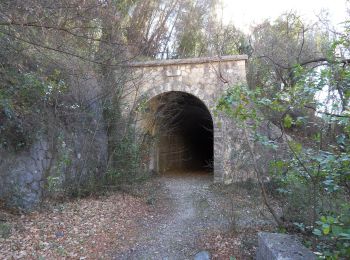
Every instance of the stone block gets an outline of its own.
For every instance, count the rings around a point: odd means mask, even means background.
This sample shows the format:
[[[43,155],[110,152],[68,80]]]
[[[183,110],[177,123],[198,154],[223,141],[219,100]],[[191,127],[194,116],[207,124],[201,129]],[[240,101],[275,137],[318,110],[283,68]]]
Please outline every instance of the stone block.
[[[260,232],[258,235],[258,248],[256,256],[256,260],[316,260],[316,256],[308,249],[305,247],[293,236],[285,234],[274,233]]]
[[[194,260],[210,260],[210,255],[208,251],[202,251],[198,253],[197,253],[194,258]]]

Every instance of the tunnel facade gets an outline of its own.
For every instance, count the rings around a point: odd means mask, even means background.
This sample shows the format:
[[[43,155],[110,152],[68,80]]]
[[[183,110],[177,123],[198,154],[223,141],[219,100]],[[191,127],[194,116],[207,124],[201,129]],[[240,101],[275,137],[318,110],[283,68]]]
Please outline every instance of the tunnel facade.
[[[240,144],[238,140],[241,133],[233,124],[231,120],[215,109],[218,101],[224,94],[226,90],[238,84],[246,84],[246,55],[233,56],[157,61],[136,62],[128,64],[133,76],[126,90],[128,94],[125,99],[127,106],[124,111],[128,114],[135,112],[142,119],[137,124],[139,128],[149,132],[151,136],[157,138],[157,145],[149,154],[149,169],[159,172],[178,169],[205,170],[213,172],[215,182],[230,182],[245,178],[245,173],[240,173],[238,169],[242,160],[236,156],[235,150],[239,149]]]

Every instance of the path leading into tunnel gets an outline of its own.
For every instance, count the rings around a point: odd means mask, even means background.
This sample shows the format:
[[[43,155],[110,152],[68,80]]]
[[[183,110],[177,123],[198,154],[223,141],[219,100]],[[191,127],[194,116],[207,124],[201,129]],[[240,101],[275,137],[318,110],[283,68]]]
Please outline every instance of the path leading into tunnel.
[[[201,249],[196,247],[196,241],[211,230],[219,230],[227,227],[227,220],[216,206],[216,195],[210,191],[210,185],[213,177],[206,174],[192,173],[190,174],[173,174],[159,178],[163,188],[162,194],[156,194],[161,196],[161,203],[166,209],[166,215],[156,224],[143,223],[143,229],[139,231],[139,236],[136,240],[133,247],[124,252],[119,252],[114,259],[193,259],[193,256]]]

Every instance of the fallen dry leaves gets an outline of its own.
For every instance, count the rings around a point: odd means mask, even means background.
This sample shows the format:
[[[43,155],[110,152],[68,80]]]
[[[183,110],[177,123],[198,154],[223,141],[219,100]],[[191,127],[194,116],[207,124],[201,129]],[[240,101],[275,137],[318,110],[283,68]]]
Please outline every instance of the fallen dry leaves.
[[[0,259],[110,259],[115,252],[126,247],[130,237],[134,237],[135,230],[137,230],[137,221],[141,219],[152,217],[150,213],[151,209],[142,199],[119,193],[115,193],[105,197],[79,199],[69,202],[63,203],[41,212],[34,212],[27,215],[17,216],[12,216],[6,222],[12,227],[11,234],[7,239],[0,238]]]
[[[208,234],[210,235],[206,236],[204,240],[200,241],[201,247],[202,247],[211,252],[213,260],[214,259],[229,259],[233,257],[236,257],[232,259],[242,259],[241,254],[240,246],[241,242],[238,238],[234,237],[230,237],[223,234]]]
[[[272,231],[273,227],[269,226],[258,226],[254,228],[245,228],[238,231],[222,232],[213,232],[208,234],[199,241],[199,247],[204,248],[212,253],[212,260],[233,259],[238,260],[255,259],[255,255],[257,247],[257,233],[261,231]]]

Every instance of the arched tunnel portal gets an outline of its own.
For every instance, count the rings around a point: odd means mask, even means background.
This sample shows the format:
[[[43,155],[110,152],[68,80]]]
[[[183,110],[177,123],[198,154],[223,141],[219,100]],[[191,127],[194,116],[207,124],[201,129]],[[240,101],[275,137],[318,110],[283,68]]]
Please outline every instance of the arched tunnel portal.
[[[190,172],[212,173],[214,160],[213,155],[214,151],[213,122],[212,117],[207,107],[200,99],[189,93],[178,91],[170,91],[158,95],[150,99],[146,105],[146,116],[143,125],[151,133],[154,140],[154,146],[151,153],[151,168],[158,172],[163,174],[171,172],[185,173]]]

